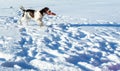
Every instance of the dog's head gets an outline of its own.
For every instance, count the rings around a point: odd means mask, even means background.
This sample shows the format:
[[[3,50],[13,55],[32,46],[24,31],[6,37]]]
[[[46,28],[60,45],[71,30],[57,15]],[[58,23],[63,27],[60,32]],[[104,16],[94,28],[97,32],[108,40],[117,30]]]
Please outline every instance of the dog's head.
[[[51,10],[47,7],[46,7],[42,9],[41,12],[42,14],[53,15],[57,15],[55,13],[51,12]]]

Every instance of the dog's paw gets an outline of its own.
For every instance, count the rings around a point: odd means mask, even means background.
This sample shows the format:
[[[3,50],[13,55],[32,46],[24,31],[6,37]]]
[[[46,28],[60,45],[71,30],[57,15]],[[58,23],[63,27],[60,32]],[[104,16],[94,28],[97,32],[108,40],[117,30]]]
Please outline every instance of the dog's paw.
[[[41,24],[40,23],[40,27],[43,27],[45,25]]]

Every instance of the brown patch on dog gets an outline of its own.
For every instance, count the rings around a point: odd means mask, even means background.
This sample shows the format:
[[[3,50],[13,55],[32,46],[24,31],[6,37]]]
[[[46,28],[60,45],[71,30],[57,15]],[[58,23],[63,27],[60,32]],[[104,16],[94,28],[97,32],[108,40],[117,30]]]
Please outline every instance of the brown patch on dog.
[[[28,10],[25,11],[30,13],[28,14],[33,18],[34,18],[34,14],[35,10],[28,9]]]

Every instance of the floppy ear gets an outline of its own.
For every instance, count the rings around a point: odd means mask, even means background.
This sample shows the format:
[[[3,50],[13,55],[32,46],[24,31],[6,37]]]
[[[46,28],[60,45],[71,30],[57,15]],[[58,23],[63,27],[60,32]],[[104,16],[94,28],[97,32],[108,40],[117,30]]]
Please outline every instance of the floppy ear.
[[[43,8],[46,9],[50,9],[47,7]]]
[[[49,9],[50,8],[47,7],[43,8],[44,12],[48,11]]]
[[[47,9],[48,11],[49,9],[50,8],[46,7],[41,10],[40,11],[40,12],[43,16],[45,12],[46,13]]]

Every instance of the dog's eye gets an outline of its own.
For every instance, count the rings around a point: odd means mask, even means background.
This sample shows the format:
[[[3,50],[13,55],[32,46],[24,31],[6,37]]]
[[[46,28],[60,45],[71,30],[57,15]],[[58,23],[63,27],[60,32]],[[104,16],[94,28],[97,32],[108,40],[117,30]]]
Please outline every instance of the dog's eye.
[[[52,12],[50,10],[47,12]]]

